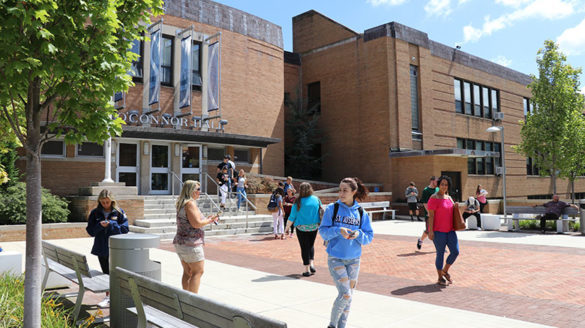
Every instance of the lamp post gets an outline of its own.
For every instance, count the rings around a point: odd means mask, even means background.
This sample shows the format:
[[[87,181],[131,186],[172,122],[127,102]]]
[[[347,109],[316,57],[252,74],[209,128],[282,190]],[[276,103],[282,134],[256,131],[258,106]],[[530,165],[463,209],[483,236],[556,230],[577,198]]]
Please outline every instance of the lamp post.
[[[487,131],[485,132],[494,133],[500,132],[501,136],[501,159],[503,172],[502,175],[502,183],[503,191],[502,189],[503,201],[503,207],[504,217],[507,223],[506,200],[506,167],[505,158],[504,131],[504,127],[502,126],[493,126],[485,130]]]

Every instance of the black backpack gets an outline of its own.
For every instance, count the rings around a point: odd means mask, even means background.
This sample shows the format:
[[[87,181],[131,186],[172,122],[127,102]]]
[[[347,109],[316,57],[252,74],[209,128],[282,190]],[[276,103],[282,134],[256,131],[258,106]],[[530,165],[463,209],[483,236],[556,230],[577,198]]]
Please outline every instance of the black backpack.
[[[276,193],[273,193],[270,198],[269,202],[267,206],[267,210],[270,212],[277,212],[279,208],[278,207]]]
[[[339,203],[335,202],[337,203],[334,203],[334,212],[333,210],[332,220],[334,220],[337,215],[339,208]],[[360,222],[359,227],[360,230],[362,226],[363,209],[360,205],[358,208]],[[327,246],[329,242],[328,240],[323,242],[323,246]]]

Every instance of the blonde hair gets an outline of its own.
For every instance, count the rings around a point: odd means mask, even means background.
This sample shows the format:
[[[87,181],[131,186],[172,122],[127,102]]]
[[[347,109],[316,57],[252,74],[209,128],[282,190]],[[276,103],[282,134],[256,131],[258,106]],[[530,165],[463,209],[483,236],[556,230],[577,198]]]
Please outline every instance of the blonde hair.
[[[177,200],[176,205],[176,209],[178,213],[182,207],[183,208],[187,202],[193,199],[192,196],[193,192],[198,188],[200,188],[200,183],[197,181],[192,180],[188,180],[184,182],[179,198]]]
[[[119,211],[120,211],[117,205],[117,203],[114,196],[112,192],[107,189],[104,189],[99,193],[98,198],[98,207],[102,207],[103,208],[100,202],[100,200],[107,198],[111,201],[111,208],[116,210]]]

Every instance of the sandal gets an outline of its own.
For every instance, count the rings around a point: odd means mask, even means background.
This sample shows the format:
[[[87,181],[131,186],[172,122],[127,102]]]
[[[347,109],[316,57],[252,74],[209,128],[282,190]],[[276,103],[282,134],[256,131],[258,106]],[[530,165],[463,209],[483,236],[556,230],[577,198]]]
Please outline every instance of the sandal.
[[[442,278],[438,280],[437,283],[438,285],[443,286],[447,286],[450,284],[443,278],[445,277],[440,277]]]
[[[443,277],[447,280],[449,284],[452,284],[453,282],[451,279],[451,277],[449,273],[444,271],[442,273]]]

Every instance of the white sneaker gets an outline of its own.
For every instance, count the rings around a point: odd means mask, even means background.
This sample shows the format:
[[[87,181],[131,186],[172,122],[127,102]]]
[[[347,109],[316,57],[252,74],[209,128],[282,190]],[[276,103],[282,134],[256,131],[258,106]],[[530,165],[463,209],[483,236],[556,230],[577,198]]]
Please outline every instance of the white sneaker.
[[[106,296],[103,301],[100,302],[96,305],[100,308],[108,308],[110,305],[110,297],[108,296]]]

